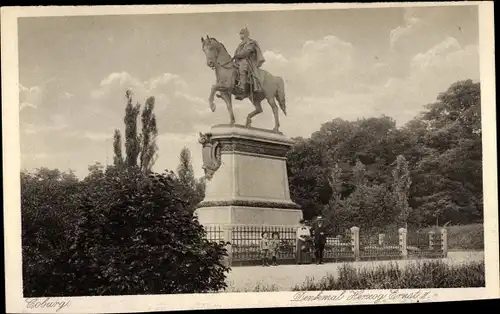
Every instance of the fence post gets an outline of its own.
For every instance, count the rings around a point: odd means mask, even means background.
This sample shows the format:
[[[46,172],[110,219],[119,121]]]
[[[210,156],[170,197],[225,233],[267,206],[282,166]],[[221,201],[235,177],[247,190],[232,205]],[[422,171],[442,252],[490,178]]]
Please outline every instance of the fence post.
[[[384,244],[385,234],[381,233],[380,233],[378,238],[378,242],[379,246],[383,246]]]
[[[434,250],[434,246],[435,236],[434,238],[435,233],[432,229],[430,232],[429,230],[429,248],[432,252]]]
[[[405,259],[408,257],[407,244],[407,231],[405,228],[401,228],[398,230],[399,234],[399,243],[401,250],[402,257]]]
[[[352,227],[351,230],[351,241],[354,253],[355,260],[358,261],[359,261],[360,257],[360,249],[359,228],[357,227]]]
[[[231,267],[232,265],[232,247],[233,243],[232,238],[232,225],[228,224],[227,224],[223,226],[224,230],[224,241],[226,244],[225,246],[227,251],[228,257],[228,264],[227,266]],[[227,243],[228,242],[231,244],[227,245]]]
[[[447,237],[447,230],[446,228],[442,228],[441,231],[441,249],[443,253],[443,257],[447,257],[448,250]]]

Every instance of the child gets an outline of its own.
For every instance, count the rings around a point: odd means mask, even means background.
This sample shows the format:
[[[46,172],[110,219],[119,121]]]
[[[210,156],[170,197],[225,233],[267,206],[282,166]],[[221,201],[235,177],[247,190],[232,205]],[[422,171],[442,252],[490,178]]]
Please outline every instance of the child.
[[[270,248],[272,260],[272,264],[275,266],[277,266],[277,259],[279,248],[279,233],[277,232],[273,232],[272,234],[272,238],[270,241]]]
[[[262,266],[269,266],[268,260],[269,258],[270,249],[269,244],[268,233],[265,231],[261,233],[261,241],[260,245],[262,260]]]

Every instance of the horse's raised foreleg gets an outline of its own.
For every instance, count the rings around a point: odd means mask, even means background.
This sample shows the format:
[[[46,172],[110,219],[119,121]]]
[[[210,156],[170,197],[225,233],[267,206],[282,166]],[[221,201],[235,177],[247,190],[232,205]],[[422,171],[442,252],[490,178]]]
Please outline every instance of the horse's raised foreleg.
[[[249,113],[246,119],[246,126],[248,129],[251,125],[252,119],[255,115],[262,113],[263,109],[262,111],[261,101],[260,100],[258,101],[254,101],[253,104],[255,106],[255,110]]]
[[[267,99],[272,109],[275,121],[275,126],[273,129],[274,132],[278,133],[279,131],[280,124],[279,121],[279,109],[274,98],[269,98]]]
[[[217,84],[212,85],[212,86],[208,101],[209,101],[209,105],[212,112],[213,112],[217,109],[216,108],[214,101],[214,98],[215,94],[219,89],[219,85]]]
[[[228,92],[221,92],[220,94],[220,98],[222,98],[225,102],[227,106],[228,111],[230,116],[230,123],[232,126],[235,122],[235,118],[232,105],[232,95]]]

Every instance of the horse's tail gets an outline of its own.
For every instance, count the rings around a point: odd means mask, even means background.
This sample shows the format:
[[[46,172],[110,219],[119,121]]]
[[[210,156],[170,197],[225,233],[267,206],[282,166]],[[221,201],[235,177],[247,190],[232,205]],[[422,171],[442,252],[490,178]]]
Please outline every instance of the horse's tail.
[[[285,115],[287,115],[286,108],[285,90],[285,86],[284,81],[281,77],[277,77],[277,90],[275,96],[276,100],[277,99],[279,106]]]

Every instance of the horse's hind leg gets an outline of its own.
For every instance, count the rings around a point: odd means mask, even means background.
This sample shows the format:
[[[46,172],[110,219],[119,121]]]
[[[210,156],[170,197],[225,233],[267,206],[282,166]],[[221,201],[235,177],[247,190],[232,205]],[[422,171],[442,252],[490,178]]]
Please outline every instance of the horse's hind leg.
[[[235,122],[235,118],[232,105],[232,98],[231,94],[227,92],[224,92],[220,94],[220,96],[225,102],[227,106],[228,111],[230,116],[230,123],[232,126]]]
[[[251,125],[252,119],[255,115],[262,113],[262,111],[261,100],[254,99],[253,105],[255,106],[255,110],[249,113],[246,120],[246,126],[248,129]]]

